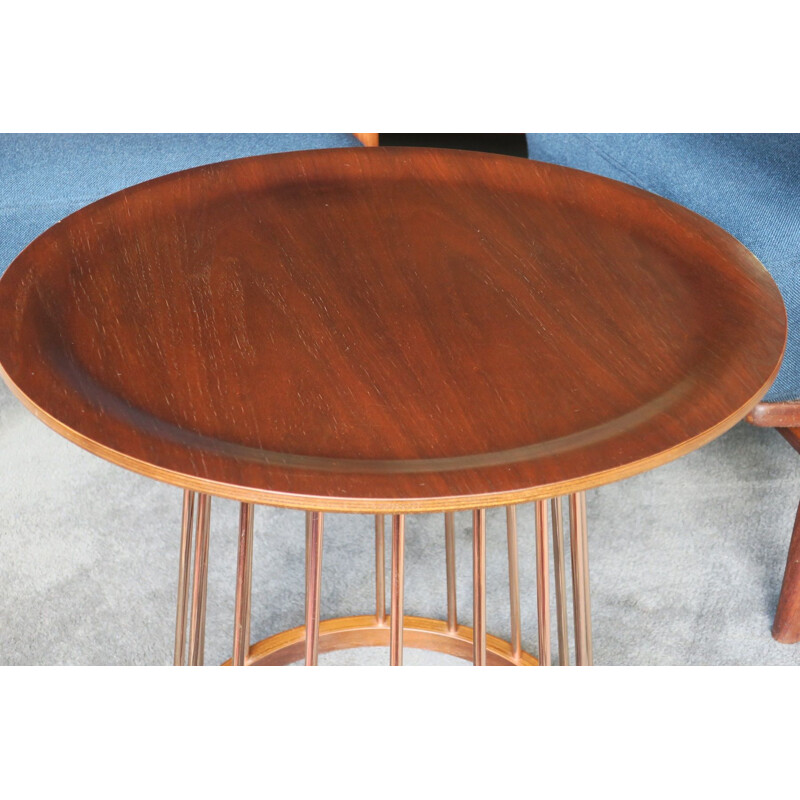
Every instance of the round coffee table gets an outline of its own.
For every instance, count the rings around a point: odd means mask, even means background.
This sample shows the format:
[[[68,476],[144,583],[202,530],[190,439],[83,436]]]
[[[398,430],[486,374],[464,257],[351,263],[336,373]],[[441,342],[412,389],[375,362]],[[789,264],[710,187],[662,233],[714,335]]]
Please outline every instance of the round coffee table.
[[[61,221],[31,244],[0,279],[0,365],[10,387],[32,412],[65,437],[112,462],[185,489],[174,663],[198,664],[203,660],[211,495],[241,501],[233,664],[315,663],[320,650],[389,644],[392,664],[401,664],[403,643],[496,664],[550,664],[549,530],[552,526],[559,664],[569,663],[562,496],[568,499],[577,664],[591,664],[585,490],[655,467],[699,447],[730,428],[762,397],[777,373],[786,338],[785,310],[775,283],[754,256],[722,229],[680,206],[635,188],[579,171],[514,158],[456,151],[391,148],[299,152],[236,160],[169,175],[104,198]],[[306,509],[306,625],[251,645],[249,626],[254,503]],[[321,549],[325,511],[376,514],[376,613],[320,622]],[[414,618],[403,615],[403,555],[405,514],[443,511],[448,580],[446,620]],[[486,634],[485,596],[485,508],[507,506],[512,637],[508,643]],[[516,504],[535,502],[539,652],[535,658],[520,647]],[[473,626],[460,625],[456,614],[453,511],[473,509]],[[391,515],[391,607],[384,607],[384,515]]]

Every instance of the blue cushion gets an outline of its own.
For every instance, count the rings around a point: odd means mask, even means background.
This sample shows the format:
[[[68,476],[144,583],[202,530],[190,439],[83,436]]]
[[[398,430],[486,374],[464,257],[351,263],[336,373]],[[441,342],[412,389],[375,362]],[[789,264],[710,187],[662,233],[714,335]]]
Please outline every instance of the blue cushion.
[[[753,252],[771,273],[783,295],[787,307],[789,326],[787,350],[780,373],[766,397],[768,401],[779,402],[800,399],[800,202],[800,134],[588,134],[568,133],[564,134],[527,134],[530,158],[561,164],[596,173],[635,185],[675,201],[710,219],[731,233]]]
[[[42,232],[75,210],[104,196],[132,185],[164,174],[208,163],[261,154],[296,150],[355,146],[359,144],[352,134],[272,134],[0,134],[0,275],[26,245]]]

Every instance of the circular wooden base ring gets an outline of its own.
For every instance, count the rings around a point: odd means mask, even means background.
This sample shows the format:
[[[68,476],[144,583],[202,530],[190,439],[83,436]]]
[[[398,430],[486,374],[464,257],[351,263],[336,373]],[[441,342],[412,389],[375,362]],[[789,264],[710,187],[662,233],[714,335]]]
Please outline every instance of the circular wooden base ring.
[[[319,625],[319,653],[368,646],[389,647],[390,627],[389,615],[381,622],[373,614],[324,620]],[[473,628],[460,625],[455,631],[449,631],[445,621],[409,616],[404,616],[403,647],[420,649],[449,654],[469,661],[473,660]],[[264,639],[252,645],[246,662],[247,666],[272,666],[287,665],[304,658],[305,626],[299,626]],[[487,666],[538,666],[538,660],[524,651],[515,659],[510,643],[487,634]],[[223,666],[232,665],[230,659]]]

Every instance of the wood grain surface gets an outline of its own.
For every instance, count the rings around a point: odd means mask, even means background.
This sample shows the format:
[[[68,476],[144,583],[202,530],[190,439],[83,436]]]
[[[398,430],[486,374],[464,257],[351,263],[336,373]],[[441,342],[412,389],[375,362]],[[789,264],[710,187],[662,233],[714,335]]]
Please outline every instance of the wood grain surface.
[[[373,147],[379,146],[379,133],[354,133],[354,135],[364,146]]]
[[[800,506],[798,506],[788,552],[782,587],[775,615],[772,632],[775,639],[783,643],[792,644],[800,642]],[[779,431],[798,453],[800,453],[800,428],[779,428]]]
[[[756,426],[782,428],[795,428],[800,427],[800,401],[758,403],[747,416],[747,421]]]
[[[354,148],[269,155],[202,167],[140,184],[88,206],[54,226],[23,251],[0,280],[0,365],[12,389],[40,418],[71,440],[115,463],[179,486],[247,501],[317,510],[378,512],[444,510],[515,503],[585,489],[648,469],[700,446],[740,420],[764,394],[777,373],[786,338],[785,310],[775,283],[753,255],[720,228],[680,206],[635,188],[575,170],[504,156],[419,148]]]

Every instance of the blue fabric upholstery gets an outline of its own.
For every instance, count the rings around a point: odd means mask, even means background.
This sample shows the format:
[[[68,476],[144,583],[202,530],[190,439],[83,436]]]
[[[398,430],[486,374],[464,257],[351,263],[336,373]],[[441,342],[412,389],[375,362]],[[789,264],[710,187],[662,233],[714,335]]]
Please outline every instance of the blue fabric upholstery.
[[[589,134],[567,133],[563,134],[528,134],[529,156],[534,159],[560,164],[596,173],[635,185],[675,201],[710,219],[731,233],[753,252],[771,273],[782,292],[788,313],[789,327],[787,350],[781,370],[765,400],[777,402],[800,399],[800,218],[800,134]]]
[[[0,275],[26,245],[42,232],[75,210],[104,196],[132,185],[164,174],[208,163],[247,156],[296,150],[355,146],[359,144],[352,134],[309,133],[305,134],[0,134]]]

